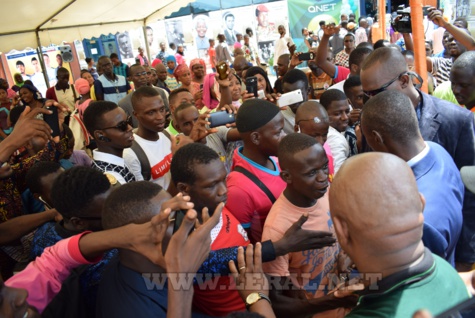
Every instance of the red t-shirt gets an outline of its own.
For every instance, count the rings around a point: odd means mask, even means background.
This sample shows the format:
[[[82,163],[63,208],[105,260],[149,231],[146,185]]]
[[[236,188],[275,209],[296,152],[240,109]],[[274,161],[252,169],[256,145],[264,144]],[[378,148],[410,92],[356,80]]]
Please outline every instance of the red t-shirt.
[[[245,304],[236,289],[234,288],[235,284],[229,275],[208,280],[194,288],[193,306],[199,311],[207,315],[219,317],[223,317],[234,311],[241,311],[245,310]],[[215,250],[238,246],[247,246],[249,243],[247,233],[236,218],[225,208],[222,211],[221,219],[211,232],[211,240],[212,238],[211,250]]]
[[[216,52],[214,48],[212,47],[211,46],[208,50],[209,60],[210,58],[210,63],[212,68],[215,68],[215,64],[214,61],[216,56]]]
[[[336,66],[335,64],[335,74],[333,78],[333,80],[335,84],[342,81],[347,79],[350,73],[350,71],[348,68],[340,66]]]
[[[265,193],[252,181],[246,176],[239,172],[232,171],[227,177],[228,197],[226,206],[248,231],[250,235],[250,239],[252,243],[260,242],[263,228],[266,218],[273,204]],[[242,147],[234,151],[232,170],[236,166],[240,166],[246,169],[252,173],[265,184],[267,188],[271,191],[275,198],[278,198],[286,187],[286,183],[280,178],[280,168],[276,157],[269,157],[274,165],[274,171],[262,166],[241,155]]]

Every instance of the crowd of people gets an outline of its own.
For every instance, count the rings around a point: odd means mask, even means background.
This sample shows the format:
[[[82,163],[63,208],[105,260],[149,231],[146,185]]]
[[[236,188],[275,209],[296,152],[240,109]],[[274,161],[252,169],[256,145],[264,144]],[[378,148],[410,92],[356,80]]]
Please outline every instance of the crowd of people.
[[[233,35],[232,41],[242,41],[245,54],[227,49],[232,44],[225,34],[218,35],[218,46],[210,45],[213,71],[208,73],[206,61],[198,58],[187,62],[182,53],[165,52],[165,44],[151,65],[143,54],[133,66],[122,64],[117,53],[100,57],[96,64],[91,60],[72,85],[68,69],[59,67],[55,83],[43,97],[34,85],[18,76],[14,91],[5,79],[0,81],[0,271],[2,275],[0,317],[311,317],[411,317],[423,308],[436,315],[475,295],[475,278],[472,267],[475,262],[475,135],[474,116],[475,94],[475,42],[465,26],[445,21],[439,9],[429,8],[429,19],[444,30],[445,57],[435,57],[428,49],[427,64],[436,90],[420,91],[421,78],[414,71],[413,41],[425,41],[403,33],[404,47],[384,40],[373,41],[367,19],[342,16],[341,25],[320,23],[320,30],[302,32],[312,58],[304,62],[282,25],[278,27],[281,38],[275,43],[277,79],[273,86],[249,43],[253,31],[242,38]],[[223,112],[233,119],[223,125],[210,125]],[[300,100],[282,103],[287,92],[301,96]],[[217,75],[214,67],[226,61],[225,72]],[[257,92],[250,92],[249,81],[257,84]],[[298,67],[307,62],[307,74]]]

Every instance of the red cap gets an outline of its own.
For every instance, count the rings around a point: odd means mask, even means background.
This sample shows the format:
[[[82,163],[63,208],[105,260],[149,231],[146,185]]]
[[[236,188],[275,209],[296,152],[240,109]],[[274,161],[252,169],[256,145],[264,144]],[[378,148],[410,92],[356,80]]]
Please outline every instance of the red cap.
[[[257,10],[261,12],[269,12],[269,10],[265,5],[261,4],[257,6]]]

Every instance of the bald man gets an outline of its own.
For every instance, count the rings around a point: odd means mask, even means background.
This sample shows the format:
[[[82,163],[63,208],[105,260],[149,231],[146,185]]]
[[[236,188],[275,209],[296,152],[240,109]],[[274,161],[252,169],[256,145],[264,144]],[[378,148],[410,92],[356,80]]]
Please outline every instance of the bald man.
[[[363,64],[360,76],[365,94],[369,96],[373,96],[385,90],[398,90],[405,94],[410,100],[416,112],[420,130],[423,140],[436,142],[444,147],[452,157],[458,169],[468,165],[475,165],[475,131],[473,114],[468,110],[426,94],[415,88],[404,57],[398,52],[390,48],[380,48],[369,55]],[[462,263],[457,269],[464,270],[469,270],[471,264],[475,262],[475,214],[475,195],[465,190],[463,213],[464,217],[463,229],[456,252],[456,261]]]
[[[237,75],[242,78],[242,72],[246,69],[250,67],[249,63],[248,62],[244,56],[240,55],[236,56],[233,63],[233,67],[236,72]]]
[[[379,94],[365,104],[362,119],[362,129],[368,143],[374,151],[391,153],[406,161],[414,173],[419,191],[423,194],[426,200],[424,211],[424,230],[422,239],[426,247],[436,254],[454,265],[455,248],[462,228],[462,210],[464,187],[458,169],[450,156],[444,148],[437,144],[429,141],[424,141],[419,131],[416,115],[408,97],[399,91],[387,91]]]
[[[319,103],[313,100],[301,104],[297,110],[295,120],[294,132],[305,134],[315,139],[325,150],[328,160],[328,178],[330,182],[333,180],[334,172],[333,156],[330,147],[326,142],[329,129],[329,117],[324,107]]]
[[[425,203],[424,197],[419,194],[413,172],[405,161],[393,155],[373,152],[357,155],[347,160],[342,166],[339,173],[335,176],[330,193],[330,209],[338,241],[343,249],[354,262],[363,278],[365,289],[359,293],[360,298],[357,306],[345,317],[410,317],[417,309],[425,308],[437,314],[469,298],[468,292],[463,282],[451,265],[425,248],[421,239],[423,229],[424,217],[422,213]]]
[[[165,82],[167,78],[167,70],[165,66],[165,65],[160,63],[160,64],[155,65],[155,69],[157,73],[158,78],[157,85],[159,87],[166,90],[168,94],[170,91]]]

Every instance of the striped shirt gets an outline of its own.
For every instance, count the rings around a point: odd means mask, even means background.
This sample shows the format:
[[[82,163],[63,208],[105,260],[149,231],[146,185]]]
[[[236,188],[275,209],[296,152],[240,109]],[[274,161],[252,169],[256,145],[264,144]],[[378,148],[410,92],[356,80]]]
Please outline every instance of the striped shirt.
[[[129,69],[128,65],[125,64],[121,62],[119,66],[113,66],[113,72],[117,75],[123,76],[127,78],[129,75]]]
[[[94,83],[95,92],[97,96],[103,95],[105,101],[111,101],[117,104],[120,100],[126,96],[131,88],[128,82],[125,77],[116,74],[115,80],[110,80],[103,74]]]
[[[450,73],[452,66],[453,62],[451,58],[433,57],[431,57],[432,65],[432,74],[436,80],[438,85],[446,81],[450,81]]]

